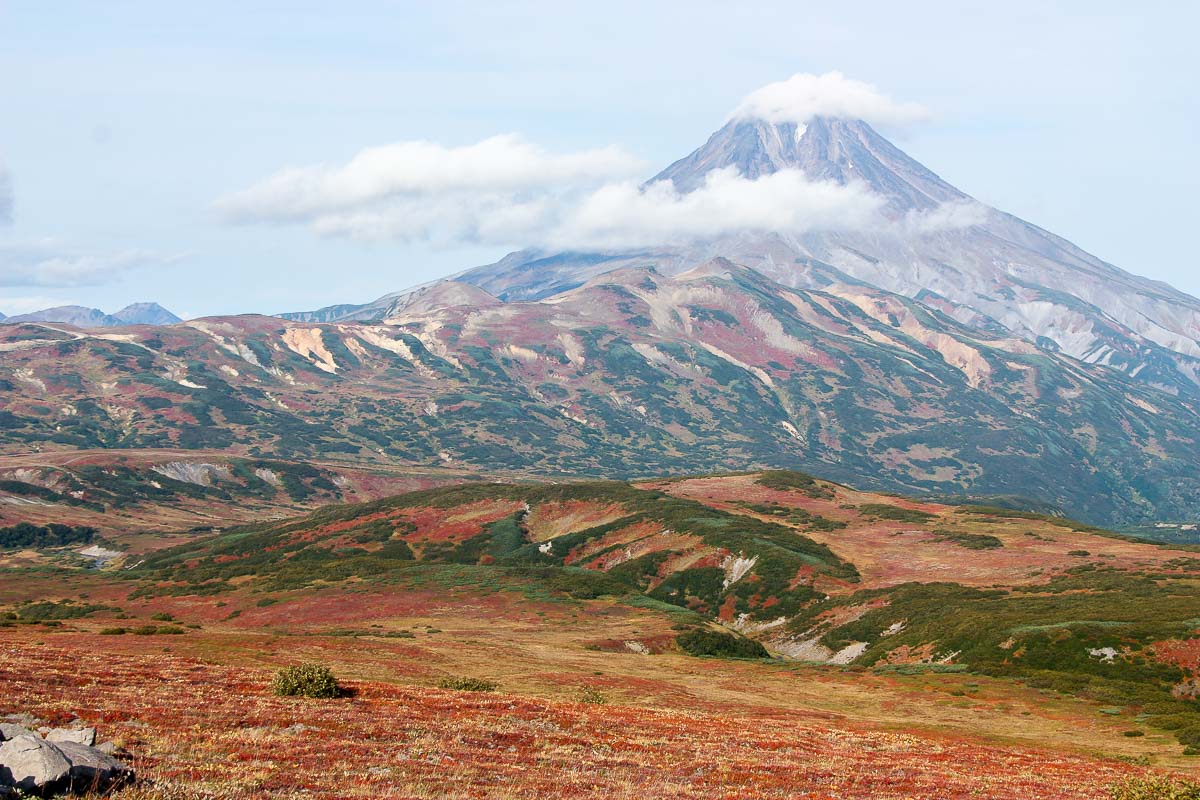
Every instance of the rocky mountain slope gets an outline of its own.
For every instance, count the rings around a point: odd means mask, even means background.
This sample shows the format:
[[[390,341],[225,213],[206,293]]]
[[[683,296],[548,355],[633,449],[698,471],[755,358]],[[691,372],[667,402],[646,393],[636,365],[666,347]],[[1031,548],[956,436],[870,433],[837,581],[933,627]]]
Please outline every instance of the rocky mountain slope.
[[[11,323],[34,322],[48,322],[61,323],[83,328],[116,327],[131,325],[168,325],[180,322],[180,318],[157,303],[149,302],[142,302],[129,305],[110,315],[98,309],[72,305],[55,307],[5,318],[0,315],[0,321]]]
[[[688,246],[637,252],[593,253],[520,252],[457,277],[506,300],[548,297],[611,269],[635,264],[653,266],[670,275],[717,255],[755,269],[788,287],[824,289],[841,284],[862,283],[916,300],[975,328],[1004,331],[1084,362],[1102,364],[1144,382],[1195,395],[1200,377],[1200,301],[1163,284],[1134,276],[1096,258],[1051,233],[973,200],[895,147],[863,121],[816,118],[803,125],[734,118],[693,153],[659,173],[652,181],[671,181],[681,193],[698,189],[712,170],[731,167],[749,179],[797,169],[809,179],[864,186],[882,200],[886,223],[863,230],[817,231],[804,234],[744,233]]]
[[[1200,516],[1200,481],[1194,468],[1197,400],[1033,344],[1003,331],[968,326],[913,299],[847,282],[820,290],[786,288],[758,272],[718,259],[673,277],[645,268],[606,273],[577,288],[536,302],[501,302],[470,286],[446,282],[397,302],[388,318],[375,323],[301,323],[257,316],[205,319],[172,326],[103,334],[44,324],[9,325],[0,330],[3,447],[8,450],[108,447],[222,449],[252,457],[376,460],[484,471],[500,469],[542,474],[621,476],[774,466],[806,467],[864,486],[959,495],[1017,495],[1045,501],[1090,521],[1112,524]]]

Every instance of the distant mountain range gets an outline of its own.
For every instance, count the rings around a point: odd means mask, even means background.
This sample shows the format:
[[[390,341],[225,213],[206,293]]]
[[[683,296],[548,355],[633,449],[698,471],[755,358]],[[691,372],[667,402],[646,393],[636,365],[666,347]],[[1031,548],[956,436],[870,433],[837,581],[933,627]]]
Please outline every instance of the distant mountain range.
[[[28,324],[0,327],[1,447],[222,449],[262,457],[386,460],[487,472],[614,476],[738,469],[761,465],[806,466],[859,486],[986,498],[996,494],[1037,498],[1095,523],[1200,518],[1200,476],[1195,469],[1200,402],[1010,336],[972,328],[913,300],[859,284],[818,291],[785,288],[758,272],[719,258],[672,277],[647,268],[617,270],[544,300],[505,303],[470,285],[445,281],[407,297],[406,305],[382,322],[304,323],[257,316],[200,319],[167,327],[144,327],[120,338]]]
[[[865,487],[983,498],[1000,495],[1035,498],[1091,522],[1113,525],[1200,518],[1200,300],[1122,271],[1044,230],[978,203],[911,159],[862,121],[815,118],[804,125],[733,119],[696,151],[655,176],[686,193],[704,185],[712,169],[732,169],[752,180],[792,169],[811,179],[863,187],[879,200],[880,225],[795,234],[744,232],[690,245],[603,252],[517,252],[491,265],[362,305],[345,304],[276,317],[224,317],[144,330],[128,340],[8,324],[2,331],[0,446],[227,448],[261,457],[374,459],[559,475],[627,476],[780,466],[808,469]]]
[[[141,302],[129,305],[110,315],[98,309],[72,305],[53,307],[29,313],[7,317],[0,315],[0,322],[12,323],[33,322],[48,322],[66,324],[82,328],[113,327],[133,325],[166,325],[181,322],[181,318],[156,303],[150,302]]]

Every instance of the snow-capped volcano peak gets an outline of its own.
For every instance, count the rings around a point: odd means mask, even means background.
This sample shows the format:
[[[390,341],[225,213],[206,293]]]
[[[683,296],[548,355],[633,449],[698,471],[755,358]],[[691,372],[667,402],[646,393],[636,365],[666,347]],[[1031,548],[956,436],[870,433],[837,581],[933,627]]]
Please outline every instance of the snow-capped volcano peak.
[[[894,212],[931,209],[945,202],[967,200],[967,196],[894,146],[863,120],[816,116],[803,123],[740,117],[732,119],[710,137],[704,145],[660,172],[650,181],[671,180],[679,191],[689,192],[703,185],[707,174],[712,170],[732,167],[742,176],[751,180],[783,170],[800,170],[811,180],[832,181],[841,184],[859,181],[886,199],[888,207]]]
[[[724,233],[683,245],[591,253],[526,251],[457,276],[503,299],[536,299],[569,289],[612,269],[651,264],[665,274],[677,274],[718,256],[756,270],[785,285],[818,288],[851,281],[927,302],[940,312],[989,330],[1001,330],[1089,363],[1105,364],[1139,380],[1193,396],[1200,392],[1200,300],[1125,272],[1040,228],[975,201],[892,144],[866,120],[841,114],[773,114],[770,104],[760,103],[764,112],[754,117],[741,109],[696,150],[664,169],[647,184],[670,181],[679,193],[716,192],[708,178],[714,170],[731,170],[751,182],[786,171],[800,172],[809,181],[861,187],[883,200],[875,227]]]

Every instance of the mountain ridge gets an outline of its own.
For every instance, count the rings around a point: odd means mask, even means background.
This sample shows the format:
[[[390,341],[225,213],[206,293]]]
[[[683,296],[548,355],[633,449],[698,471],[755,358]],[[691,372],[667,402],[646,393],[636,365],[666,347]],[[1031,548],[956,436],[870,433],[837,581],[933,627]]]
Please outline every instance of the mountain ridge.
[[[528,474],[612,477],[771,467],[799,467],[868,489],[964,495],[1017,495],[1052,504],[1090,522],[1112,525],[1200,518],[1200,485],[1193,467],[1200,402],[1045,349],[1003,331],[981,331],[914,300],[856,283],[796,290],[728,260],[715,260],[672,276],[644,267],[612,271],[546,300],[468,305],[412,304],[380,322],[305,323],[258,316],[207,318],[115,338],[26,324],[0,328],[0,412],[6,413],[0,448],[17,453],[34,441],[56,449],[110,447],[208,449],[301,460],[316,456]]]
[[[815,120],[804,127],[733,121],[694,153],[668,168],[666,180],[697,183],[714,168],[804,169],[841,181],[854,172],[893,194],[878,229],[795,234],[743,232],[688,245],[601,253],[520,251],[496,263],[362,304],[277,316],[216,317],[114,337],[17,322],[0,331],[7,359],[0,366],[0,447],[12,451],[28,446],[229,449],[260,457],[305,459],[321,454],[468,470],[605,477],[771,467],[801,468],[871,489],[977,496],[1025,496],[1098,524],[1116,525],[1199,519],[1200,375],[1200,301],[1119,270],[1046,231],[969,200],[861,123]]]
[[[670,273],[719,254],[764,272],[786,286],[816,288],[851,279],[912,298],[932,290],[950,305],[945,310],[963,321],[983,317],[1032,341],[1046,341],[1076,359],[1104,364],[1135,376],[1143,373],[1178,391],[1200,393],[1200,301],[1161,282],[1139,278],[1089,254],[1063,238],[1006,213],[981,205],[899,150],[863,121],[816,118],[805,126],[740,119],[731,120],[698,149],[664,169],[650,182],[669,180],[682,192],[695,191],[713,169],[732,167],[751,180],[785,169],[799,169],[809,180],[828,180],[844,185],[857,180],[885,199],[885,212],[897,225],[866,231],[814,231],[796,235],[773,233],[728,235],[682,247],[590,254],[519,251],[496,263],[459,273],[454,279],[475,284],[502,299],[537,299],[562,291],[606,270],[644,262]],[[1171,375],[1162,374],[1164,361],[1173,362]]]
[[[118,327],[130,325],[168,325],[182,322],[181,318],[154,302],[137,302],[129,305],[111,314],[107,314],[99,309],[75,305],[57,306],[23,314],[6,317],[0,316],[0,322],[12,324],[31,322],[56,322],[85,328],[102,327]]]

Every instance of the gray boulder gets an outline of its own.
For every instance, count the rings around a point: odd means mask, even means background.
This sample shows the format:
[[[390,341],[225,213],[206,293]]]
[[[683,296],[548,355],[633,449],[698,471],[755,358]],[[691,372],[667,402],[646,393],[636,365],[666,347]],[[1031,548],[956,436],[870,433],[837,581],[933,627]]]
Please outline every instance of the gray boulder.
[[[69,788],[71,763],[57,745],[43,740],[34,735],[22,735],[0,744],[0,785],[7,785],[30,794],[46,796]]]
[[[6,722],[0,724],[0,742],[6,741],[15,738],[19,736],[34,735],[32,730],[20,724]]]
[[[0,722],[11,722],[32,730],[43,723],[38,718],[31,714],[7,714],[4,716],[0,717]]]
[[[130,767],[95,748],[66,740],[56,745],[70,763],[69,774],[70,788],[77,793],[94,792],[104,792],[133,780],[134,772]]]
[[[96,743],[96,728],[88,728],[64,728],[52,729],[46,733],[45,738],[49,742],[60,743],[69,742],[84,745],[90,747]]]

